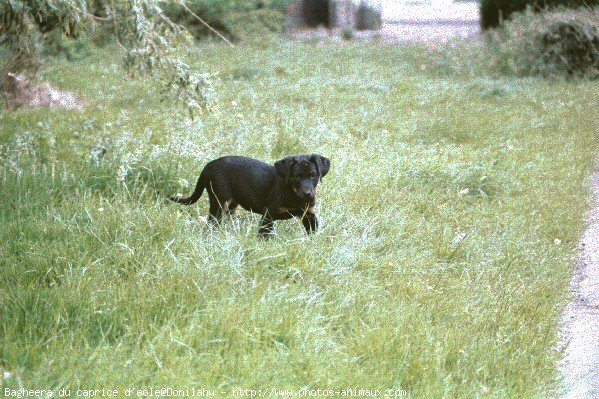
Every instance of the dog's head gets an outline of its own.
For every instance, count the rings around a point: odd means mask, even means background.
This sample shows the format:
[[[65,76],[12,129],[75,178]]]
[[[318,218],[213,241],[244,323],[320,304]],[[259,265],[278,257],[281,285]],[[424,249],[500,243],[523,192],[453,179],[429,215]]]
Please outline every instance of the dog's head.
[[[330,167],[330,159],[317,154],[310,155],[298,155],[286,157],[274,164],[277,173],[293,191],[298,198],[305,200],[309,200],[315,197],[316,193],[316,187],[321,178],[325,176],[328,172]]]

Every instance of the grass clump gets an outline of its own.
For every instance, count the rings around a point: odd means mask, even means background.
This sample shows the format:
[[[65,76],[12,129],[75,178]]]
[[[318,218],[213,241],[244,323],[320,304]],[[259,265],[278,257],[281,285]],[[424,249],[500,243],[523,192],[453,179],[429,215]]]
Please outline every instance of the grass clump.
[[[597,113],[588,106],[599,94],[597,82],[549,82],[539,79],[479,79],[467,81],[455,76],[436,76],[414,64],[427,50],[418,47],[310,46],[289,43],[270,47],[204,45],[190,52],[190,64],[227,77],[243,66],[261,71],[250,78],[222,79],[215,110],[200,121],[188,121],[174,106],[149,95],[149,82],[124,78],[113,48],[100,49],[84,61],[52,60],[42,74],[56,87],[77,91],[89,100],[85,109],[0,111],[0,358],[6,371],[17,373],[24,388],[117,389],[165,386],[215,388],[218,397],[230,397],[234,388],[403,389],[413,398],[548,398],[556,391],[557,323],[567,296],[569,273],[588,203],[587,181],[597,153]],[[165,200],[170,195],[189,192],[203,165],[224,154],[247,155],[269,162],[294,152],[318,152],[331,158],[332,168],[319,187],[318,209],[322,230],[308,238],[299,221],[278,222],[274,239],[265,242],[257,237],[258,216],[241,211],[217,229],[206,227],[207,201],[203,197],[196,206],[182,207]]]
[[[343,27],[341,33],[341,38],[344,40],[349,41],[354,39],[355,37],[355,35],[353,29],[350,25],[347,25]]]

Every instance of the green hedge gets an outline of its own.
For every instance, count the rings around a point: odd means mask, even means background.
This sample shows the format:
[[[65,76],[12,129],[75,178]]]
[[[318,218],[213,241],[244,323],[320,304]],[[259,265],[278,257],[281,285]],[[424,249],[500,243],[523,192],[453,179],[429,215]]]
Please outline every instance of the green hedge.
[[[502,20],[509,19],[513,13],[523,11],[529,8],[534,11],[538,11],[543,9],[560,7],[576,8],[586,6],[599,6],[599,0],[481,0],[480,10],[481,20],[481,28],[486,29],[493,28],[498,26]]]
[[[187,2],[188,7],[212,27],[233,40],[242,40],[253,35],[260,35],[270,32],[277,32],[283,29],[284,13],[289,0],[195,0]],[[170,2],[164,9],[166,15],[175,22],[186,27],[194,37],[199,38],[211,35],[210,30],[182,7]]]
[[[477,78],[481,76],[538,76],[552,78],[574,78],[599,79],[599,8],[593,9],[560,9],[537,12],[528,11],[514,14],[512,18],[506,21],[497,29],[493,29],[484,33],[485,40],[478,41],[466,40],[451,41],[432,50],[435,70],[444,73],[458,74],[468,78]],[[427,61],[417,59],[420,64]]]

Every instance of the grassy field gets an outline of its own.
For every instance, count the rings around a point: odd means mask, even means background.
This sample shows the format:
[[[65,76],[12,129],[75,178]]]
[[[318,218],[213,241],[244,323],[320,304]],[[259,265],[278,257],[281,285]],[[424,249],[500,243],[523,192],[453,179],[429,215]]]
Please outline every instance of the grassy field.
[[[110,48],[76,63],[48,62],[42,76],[57,87],[78,92],[88,103],[83,111],[46,110],[0,111],[0,358],[6,370],[21,374],[5,380],[2,387],[36,389],[114,389],[162,387],[215,389],[217,397],[230,397],[236,388],[402,389],[412,398],[548,398],[557,387],[557,323],[567,297],[568,276],[589,203],[588,179],[598,151],[599,83],[546,81],[535,79],[464,79],[434,70],[421,48],[281,44],[265,48],[208,45],[189,50],[196,67],[219,75],[214,111],[192,122],[144,81],[128,79],[119,67],[119,59]],[[187,208],[164,200],[168,195],[189,193],[204,163],[224,154],[241,154],[273,162],[290,153],[317,152],[331,158],[331,170],[319,187],[318,210],[322,228],[315,236],[306,236],[299,221],[277,222],[275,239],[265,241],[257,238],[258,216],[241,211],[217,230],[206,227],[207,199]]]

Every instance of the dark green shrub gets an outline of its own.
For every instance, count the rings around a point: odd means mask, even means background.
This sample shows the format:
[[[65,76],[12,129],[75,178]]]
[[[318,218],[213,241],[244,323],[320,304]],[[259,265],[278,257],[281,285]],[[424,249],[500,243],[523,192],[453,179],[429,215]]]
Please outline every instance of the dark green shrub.
[[[212,27],[220,32],[227,33],[222,21],[225,14],[229,12],[232,7],[234,2],[213,0],[197,0],[186,3],[190,10],[201,18]],[[197,38],[208,36],[211,31],[186,10],[182,7],[174,2],[168,2],[164,8],[164,13],[172,20],[176,23],[185,26],[192,35]]]
[[[356,30],[373,30],[382,28],[381,10],[369,4],[361,3],[357,10],[356,20]]]
[[[278,33],[282,32],[284,24],[284,14],[278,11],[270,9],[259,9],[246,12],[230,12],[222,21],[226,31],[233,40],[238,41],[248,41],[256,39],[260,40],[274,33]]]
[[[491,33],[487,43],[495,61],[495,65],[499,70],[522,76],[553,76],[597,78],[599,70],[599,10],[578,10],[560,10],[537,13],[529,12],[516,15],[510,20],[498,31]]]
[[[456,41],[432,50],[436,55],[437,71],[455,72],[472,76],[490,74],[576,78],[577,77],[593,79],[599,78],[599,9],[569,10],[565,9],[551,11],[519,13],[496,29],[486,32],[485,40],[476,42],[470,41]]]
[[[194,0],[186,3],[190,10],[201,18],[213,28],[233,40],[243,40],[265,34],[282,31],[285,10],[288,0]],[[164,7],[165,14],[175,22],[186,27],[191,34],[198,39],[212,35],[211,31],[186,10],[175,3],[170,2]]]
[[[560,7],[578,8],[578,7],[599,5],[599,0],[481,0],[480,9],[480,22],[483,29],[498,27],[501,21],[509,19],[513,13],[523,11],[529,8],[535,11],[539,11],[548,8],[550,9]]]
[[[82,34],[77,37],[68,37],[63,34],[61,30],[56,29],[43,36],[43,40],[44,44],[42,50],[42,55],[63,56],[70,61],[74,61],[82,59],[89,56],[91,50],[89,41],[86,35]]]
[[[341,38],[344,40],[348,41],[354,39],[355,35],[353,30],[351,26],[349,25],[347,25],[343,27],[341,33]]]
[[[597,12],[594,19],[588,18],[570,18],[563,20],[555,20],[546,25],[546,31],[536,37],[539,63],[536,68],[542,75],[553,75],[557,74],[576,77],[580,76],[592,78],[599,78],[599,12]]]

